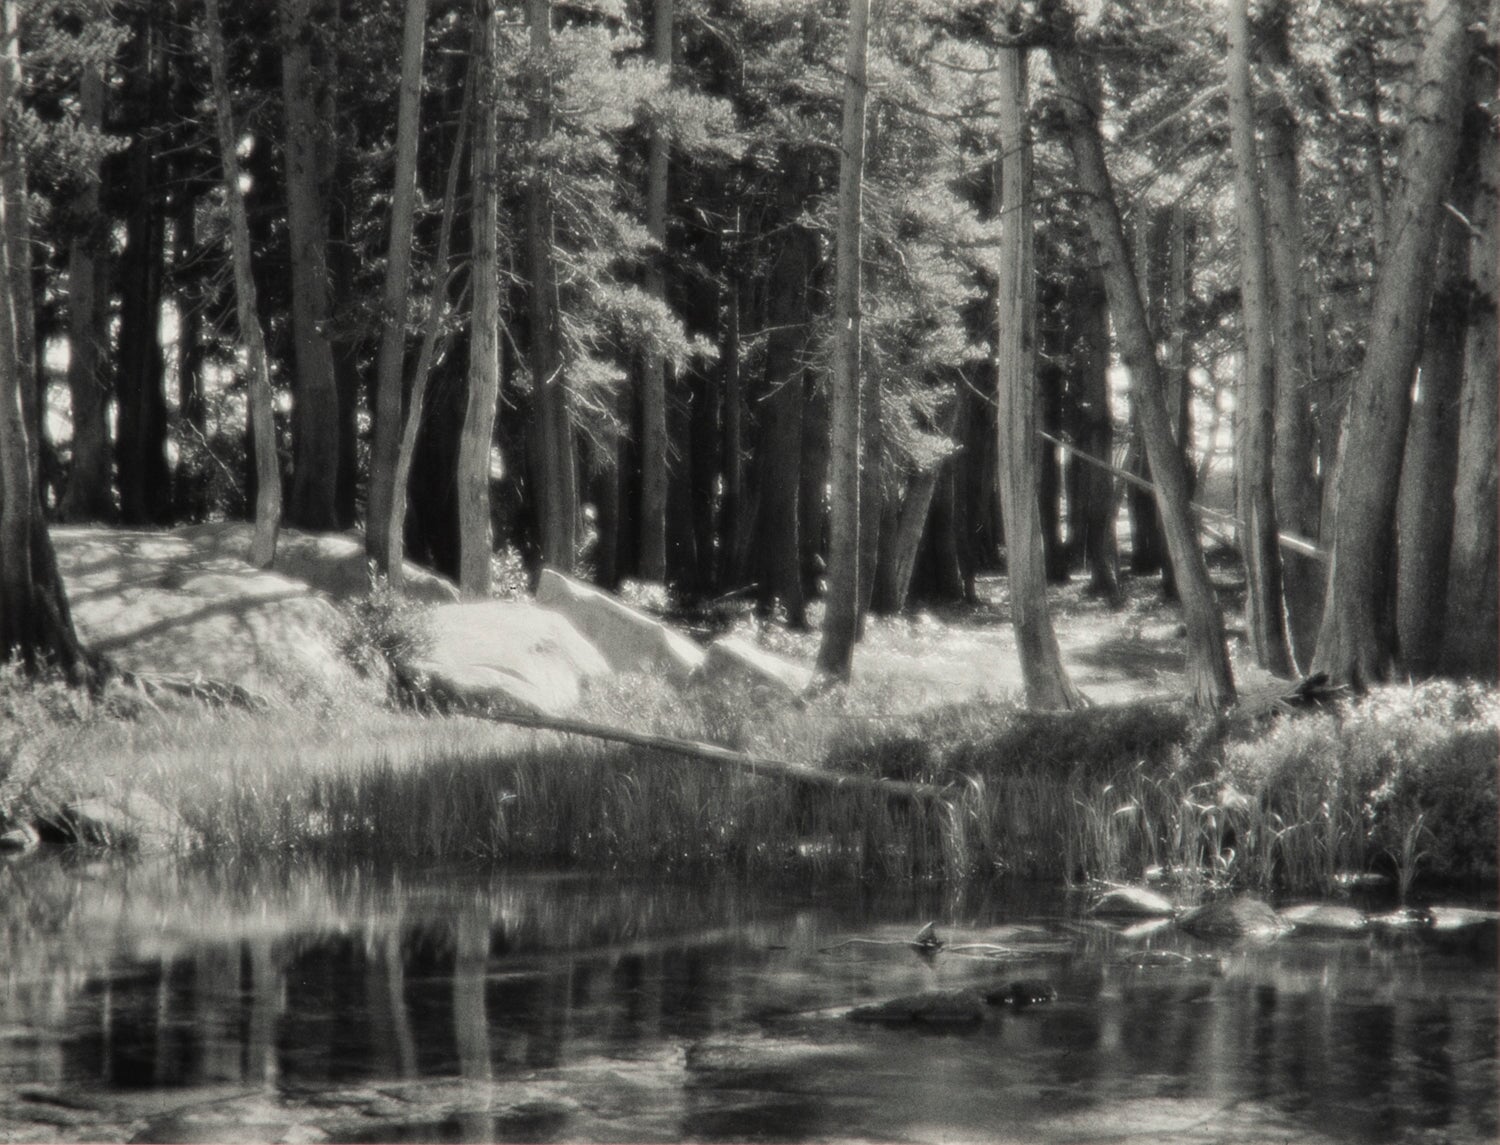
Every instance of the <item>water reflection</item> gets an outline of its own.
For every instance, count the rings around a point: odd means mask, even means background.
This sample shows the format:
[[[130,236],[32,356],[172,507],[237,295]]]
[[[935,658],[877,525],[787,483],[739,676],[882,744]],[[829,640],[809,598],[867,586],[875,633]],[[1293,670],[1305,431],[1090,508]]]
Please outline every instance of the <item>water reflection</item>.
[[[1275,1133],[1322,1140],[1494,1140],[1497,1025],[1494,931],[1304,939],[1215,949],[1170,929],[1136,942],[1082,917],[1082,899],[1035,885],[930,889],[700,887],[473,870],[149,865],[74,868],[37,861],[0,868],[0,1125],[38,1133],[40,1102],[67,1099],[84,1110],[71,1125],[120,1126],[144,1139],[224,1139],[232,1128],[305,1123],[334,1138],[378,1140],[957,1138],[968,1140],[1236,1140]],[[1052,980],[1060,1000],[1022,1010],[999,1007],[964,1034],[866,1027],[841,1020],[846,1007],[928,989],[989,988],[1022,976]],[[936,918],[950,943],[988,944],[992,957],[917,958],[897,941]],[[1189,958],[1142,965],[1141,950],[1178,951]],[[891,941],[841,947],[848,937]]]

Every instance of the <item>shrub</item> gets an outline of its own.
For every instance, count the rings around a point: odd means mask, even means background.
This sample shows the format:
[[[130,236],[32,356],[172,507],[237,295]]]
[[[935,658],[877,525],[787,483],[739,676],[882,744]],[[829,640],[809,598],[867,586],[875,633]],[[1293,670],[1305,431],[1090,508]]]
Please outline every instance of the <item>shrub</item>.
[[[372,564],[370,571],[370,591],[344,610],[345,626],[339,637],[339,653],[365,675],[384,675],[401,665],[420,658],[431,650],[433,638],[427,619],[428,606],[411,599],[392,587],[386,578],[376,573]]]

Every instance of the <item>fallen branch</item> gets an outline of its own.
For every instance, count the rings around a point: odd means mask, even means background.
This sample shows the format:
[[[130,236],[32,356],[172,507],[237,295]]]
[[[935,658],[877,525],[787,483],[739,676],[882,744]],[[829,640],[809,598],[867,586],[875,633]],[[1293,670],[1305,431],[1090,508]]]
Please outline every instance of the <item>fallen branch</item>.
[[[939,785],[830,771],[803,764],[757,756],[706,743],[671,736],[636,732],[564,717],[528,715],[483,709],[466,709],[464,714],[522,727],[564,733],[651,749],[738,769],[753,775],[778,779],[826,790],[861,790],[917,801],[939,801],[951,794],[951,788]]]

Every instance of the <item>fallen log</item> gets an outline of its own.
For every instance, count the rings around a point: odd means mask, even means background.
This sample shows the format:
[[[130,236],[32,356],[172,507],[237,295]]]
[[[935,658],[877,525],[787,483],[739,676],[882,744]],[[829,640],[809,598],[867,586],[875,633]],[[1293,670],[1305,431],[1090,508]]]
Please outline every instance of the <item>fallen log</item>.
[[[948,786],[831,771],[804,764],[752,755],[712,744],[665,735],[637,732],[565,717],[532,715],[477,708],[464,710],[465,714],[516,726],[575,735],[636,746],[738,769],[753,775],[781,780],[824,790],[862,790],[918,802],[939,802],[952,794],[952,788]]]

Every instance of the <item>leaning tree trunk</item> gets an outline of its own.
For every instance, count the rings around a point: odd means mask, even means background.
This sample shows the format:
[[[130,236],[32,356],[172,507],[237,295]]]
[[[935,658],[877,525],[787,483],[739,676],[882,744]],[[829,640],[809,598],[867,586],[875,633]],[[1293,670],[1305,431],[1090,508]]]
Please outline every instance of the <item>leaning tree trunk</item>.
[[[238,321],[249,374],[249,412],[253,430],[257,483],[254,531],[250,562],[258,568],[268,568],[274,560],[281,515],[281,488],[272,409],[272,394],[267,356],[251,264],[251,239],[241,186],[241,174],[237,150],[239,139],[232,115],[221,20],[218,0],[206,0],[207,38],[225,195],[228,208]]]
[[[640,546],[640,576],[645,580],[663,584],[667,575],[666,548],[668,501],[667,363],[658,349],[646,352],[642,382]],[[646,227],[656,246],[646,272],[645,285],[649,295],[666,304],[666,282],[664,268],[666,258],[669,146],[665,127],[654,123],[649,137],[646,209]],[[673,0],[654,0],[653,61],[670,76],[673,39]]]
[[[1276,387],[1273,459],[1273,489],[1278,527],[1315,540],[1320,533],[1321,496],[1316,468],[1317,444],[1312,412],[1314,380],[1307,283],[1301,264],[1302,240],[1299,194],[1297,121],[1289,101],[1278,86],[1271,94],[1272,105],[1264,123],[1264,179],[1267,241],[1271,278]],[[1294,662],[1304,670],[1311,661],[1322,608],[1324,567],[1308,555],[1282,551],[1282,574],[1288,638]],[[1293,63],[1287,38],[1288,0],[1277,0],[1268,9],[1265,48],[1274,66],[1290,68]]]
[[[1277,520],[1274,502],[1272,456],[1276,381],[1264,207],[1262,203],[1250,62],[1248,0],[1230,0],[1228,7],[1228,91],[1237,223],[1244,341],[1244,371],[1238,408],[1240,433],[1237,495],[1241,542],[1247,581],[1246,621],[1256,663],[1279,676],[1291,676],[1292,664],[1284,620]]]
[[[1366,358],[1353,394],[1335,478],[1337,503],[1326,606],[1313,666],[1338,681],[1360,687],[1386,678],[1392,649],[1387,612],[1387,571],[1401,458],[1410,412],[1409,395],[1432,291],[1439,216],[1456,164],[1470,47],[1466,27],[1472,6],[1455,0],[1426,0],[1427,27],[1399,166],[1406,183],[1390,206],[1390,234],[1377,279]]]
[[[1497,504],[1497,460],[1495,431],[1500,412],[1497,408],[1497,270],[1500,266],[1500,220],[1497,216],[1497,185],[1500,181],[1500,143],[1492,124],[1486,126],[1479,153],[1479,183],[1471,217],[1476,229],[1470,254],[1473,296],[1465,348],[1464,381],[1459,413],[1458,474],[1455,487],[1453,533],[1447,591],[1445,628],[1440,663],[1443,672],[1494,680],[1500,673],[1500,620],[1497,614],[1497,550],[1500,546],[1500,508]],[[1500,59],[1500,3],[1492,3],[1486,52],[1488,61]]]
[[[499,392],[500,358],[498,131],[498,99],[496,25],[498,18],[491,0],[478,0],[476,7],[476,124],[472,152],[471,209],[473,233],[471,265],[471,310],[467,404],[459,442],[457,473],[460,559],[460,588],[465,596],[480,599],[490,596],[493,548],[490,506],[491,458]]]
[[[398,588],[403,578],[403,540],[400,530],[392,527],[394,502],[407,496],[404,488],[395,485],[402,424],[403,372],[410,303],[410,271],[417,184],[417,164],[422,72],[428,0],[407,0],[405,10],[390,228],[383,296],[382,330],[377,362],[374,420],[366,520],[366,552]]]
[[[830,523],[829,528],[828,595],[817,662],[819,673],[831,679],[846,680],[850,677],[858,622],[860,545],[861,315],[862,200],[865,141],[866,66],[870,0],[850,0],[838,205],[831,389]]]
[[[1095,243],[1124,362],[1132,375],[1133,393],[1187,627],[1187,679],[1195,704],[1213,708],[1234,702],[1234,688],[1222,618],[1199,543],[1189,503],[1188,478],[1181,453],[1173,435],[1154,346],[1134,273],[1103,151],[1097,79],[1086,72],[1080,55],[1071,13],[1057,0],[1047,0],[1043,7],[1052,26],[1051,57],[1089,227]]]
[[[1003,221],[997,271],[997,378],[1001,500],[1006,529],[1007,565],[1013,622],[1028,706],[1041,709],[1073,709],[1084,701],[1065,671],[1048,609],[1046,554],[1037,499],[1038,409],[1036,354],[1036,283],[1033,259],[1032,153],[1026,121],[1027,71],[1024,49],[1009,47],[1000,49],[996,80],[999,91],[999,144],[1002,157],[1000,195]],[[1001,5],[1007,23],[1013,24],[1018,14],[1017,0]]]
[[[327,254],[328,216],[321,134],[332,130],[332,125],[320,123],[317,85],[325,80],[313,60],[313,42],[317,38],[310,0],[281,0],[282,86],[286,125],[285,174],[291,277],[291,322],[293,338],[292,485],[286,514],[293,523],[321,531],[338,528],[337,483],[339,464],[339,405],[331,343],[328,336],[330,312]]]

